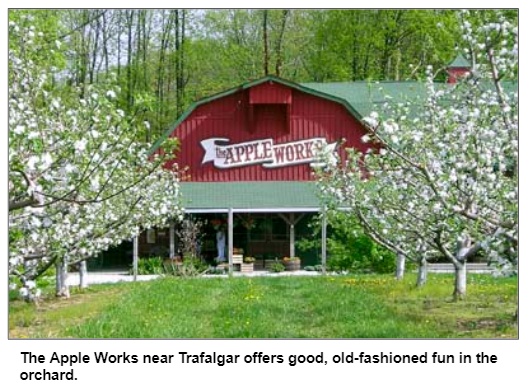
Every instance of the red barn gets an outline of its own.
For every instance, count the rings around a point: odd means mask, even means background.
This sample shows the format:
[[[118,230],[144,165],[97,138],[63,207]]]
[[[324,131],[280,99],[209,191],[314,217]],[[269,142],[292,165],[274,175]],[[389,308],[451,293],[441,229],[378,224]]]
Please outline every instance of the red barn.
[[[304,265],[324,261],[324,249],[320,248],[299,254],[296,243],[299,238],[312,239],[308,225],[310,218],[322,209],[314,185],[313,166],[317,164],[315,156],[318,148],[336,149],[343,158],[347,147],[365,150],[371,146],[360,141],[366,132],[360,120],[362,116],[345,97],[323,91],[328,85],[307,84],[303,85],[268,76],[202,100],[193,104],[157,143],[154,150],[168,137],[177,137],[180,146],[176,161],[167,163],[167,168],[176,162],[179,168],[188,168],[181,187],[185,211],[207,220],[201,255],[210,260],[218,256],[216,229],[225,228],[228,246],[225,258],[235,263],[242,260],[238,253],[256,258],[255,268],[267,267],[273,260],[301,255]],[[142,237],[139,245],[143,252],[150,252],[157,246],[169,244],[171,258],[178,252],[172,229],[167,232],[161,230]]]
[[[321,211],[322,206],[316,195],[313,173],[316,148],[335,150],[344,158],[346,148],[365,150],[371,146],[360,141],[366,132],[360,120],[385,102],[387,95],[401,102],[424,94],[424,85],[418,82],[391,82],[315,83],[299,84],[269,76],[245,84],[194,103],[163,136],[154,146],[155,151],[168,136],[178,138],[180,147],[175,163],[189,171],[180,186],[186,213],[198,215],[205,222],[205,234],[200,247],[202,257],[211,261],[221,255],[221,235],[216,231],[225,229],[228,246],[225,259],[229,260],[230,268],[247,256],[256,258],[255,269],[267,267],[273,260],[301,255],[303,264],[325,263],[325,239],[310,252],[300,252],[297,239],[315,240],[308,225],[310,218]],[[169,249],[168,254],[172,259],[178,251],[173,226],[168,230],[152,230],[140,237],[139,246],[143,253],[155,253],[156,248]],[[454,71],[458,76],[460,66],[458,60]],[[172,161],[166,167],[172,167]]]
[[[366,149],[359,139],[365,134],[358,115],[347,102],[302,86],[270,76],[203,100],[193,105],[180,119],[176,125],[166,136],[179,138],[180,146],[177,161],[180,167],[189,167],[189,181],[198,182],[311,181],[313,172],[309,163],[313,163],[314,150],[322,141],[331,144],[346,138],[345,146]]]

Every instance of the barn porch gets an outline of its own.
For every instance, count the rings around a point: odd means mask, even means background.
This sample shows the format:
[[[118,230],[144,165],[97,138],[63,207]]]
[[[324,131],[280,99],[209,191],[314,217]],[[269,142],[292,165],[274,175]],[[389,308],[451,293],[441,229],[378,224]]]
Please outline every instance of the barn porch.
[[[320,213],[321,209],[315,193],[315,183],[311,182],[278,182],[184,182],[180,184],[185,212],[204,222],[203,229],[203,239],[200,244],[200,257],[212,264],[217,254],[216,232],[220,223],[225,230],[226,238],[225,265],[231,274],[234,271],[244,271],[242,263],[245,257],[254,257],[254,264],[250,271],[267,270],[272,263],[287,257],[293,259],[298,256],[301,260],[297,270],[307,265],[321,264],[324,271],[326,262],[326,224],[323,218],[320,246],[308,251],[298,248],[298,241],[303,240],[313,240],[313,233],[309,224],[312,218]],[[171,224],[169,229],[153,231],[154,239],[151,232],[147,232],[134,240],[134,260],[153,248],[163,248],[164,254],[174,260],[178,255],[178,247],[175,224]]]

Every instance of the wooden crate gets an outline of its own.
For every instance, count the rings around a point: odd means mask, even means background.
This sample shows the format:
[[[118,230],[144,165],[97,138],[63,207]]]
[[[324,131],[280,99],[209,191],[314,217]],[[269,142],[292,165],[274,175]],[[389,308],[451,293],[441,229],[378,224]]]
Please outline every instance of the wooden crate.
[[[249,273],[254,271],[254,263],[243,263],[242,262],[240,271],[243,273]]]

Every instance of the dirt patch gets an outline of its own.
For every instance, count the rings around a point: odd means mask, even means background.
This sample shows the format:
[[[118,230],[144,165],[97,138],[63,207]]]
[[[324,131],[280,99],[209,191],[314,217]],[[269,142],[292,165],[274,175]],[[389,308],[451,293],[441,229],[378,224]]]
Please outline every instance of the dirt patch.
[[[102,311],[106,307],[112,303],[124,290],[122,289],[111,288],[92,292],[88,291],[84,292],[75,293],[68,299],[64,298],[48,297],[36,304],[32,304],[20,302],[10,303],[9,326],[9,338],[56,338],[62,336],[64,329],[78,324]]]
[[[504,331],[501,337],[510,338],[517,338],[517,324],[511,315],[511,319],[497,319],[487,318],[466,320],[466,319],[456,321],[459,332],[470,332],[476,330],[488,330],[493,332],[493,334],[498,335],[500,331]],[[516,334],[509,332],[512,330],[516,330]]]

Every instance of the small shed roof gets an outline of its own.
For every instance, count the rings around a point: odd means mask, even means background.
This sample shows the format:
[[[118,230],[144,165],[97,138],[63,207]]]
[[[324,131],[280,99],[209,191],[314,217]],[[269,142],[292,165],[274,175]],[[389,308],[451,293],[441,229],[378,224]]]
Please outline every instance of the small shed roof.
[[[472,66],[471,65],[467,59],[460,53],[458,53],[456,57],[448,66],[448,68],[469,68]]]

